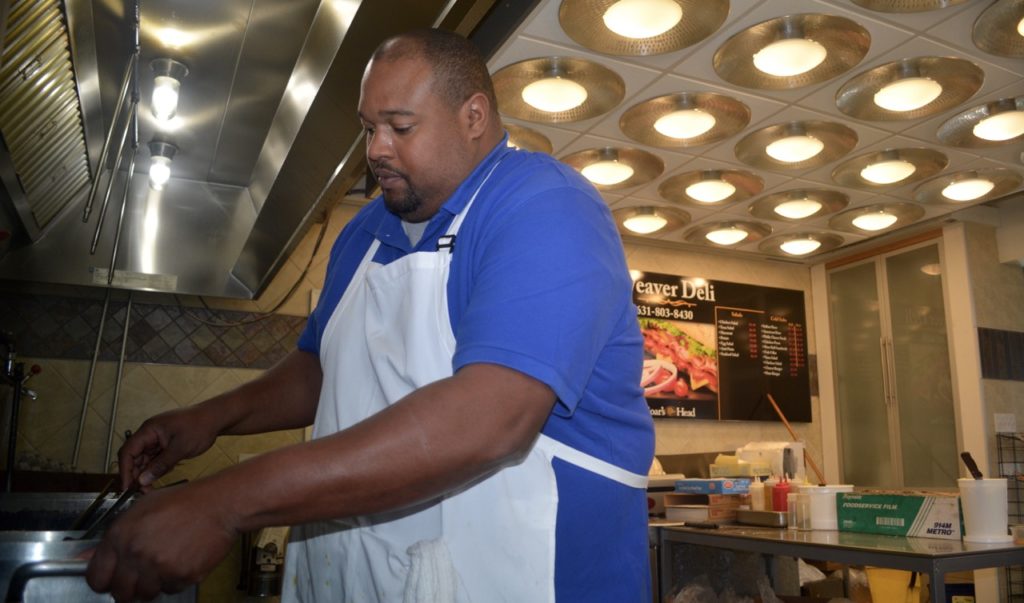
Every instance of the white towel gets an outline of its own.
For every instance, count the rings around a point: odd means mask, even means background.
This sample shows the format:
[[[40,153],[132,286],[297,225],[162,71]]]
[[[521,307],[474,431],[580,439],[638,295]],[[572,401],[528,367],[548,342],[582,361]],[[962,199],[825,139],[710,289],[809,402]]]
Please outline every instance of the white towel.
[[[441,539],[420,541],[408,548],[407,552],[410,556],[410,568],[404,591],[403,603],[455,603],[457,579],[448,549]]]

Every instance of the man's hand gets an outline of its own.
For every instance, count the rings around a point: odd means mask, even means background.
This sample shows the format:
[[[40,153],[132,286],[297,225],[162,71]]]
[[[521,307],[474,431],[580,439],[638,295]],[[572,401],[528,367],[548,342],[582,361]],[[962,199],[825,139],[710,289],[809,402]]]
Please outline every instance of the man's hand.
[[[197,456],[208,450],[217,437],[217,429],[203,421],[198,406],[185,409],[170,411],[150,418],[126,441],[119,451],[119,469],[123,489],[127,489],[136,479],[144,488],[174,468],[179,461]]]
[[[85,576],[90,587],[97,592],[110,592],[116,601],[151,600],[162,592],[173,593],[202,580],[229,552],[238,534],[230,515],[218,502],[205,493],[207,489],[201,482],[192,485],[153,491],[139,498],[133,506],[115,521],[93,553]]]

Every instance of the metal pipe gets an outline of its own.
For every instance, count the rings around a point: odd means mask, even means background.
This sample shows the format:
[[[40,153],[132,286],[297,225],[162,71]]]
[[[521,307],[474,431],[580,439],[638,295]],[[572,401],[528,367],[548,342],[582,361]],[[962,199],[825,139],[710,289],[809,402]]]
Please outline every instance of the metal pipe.
[[[104,327],[109,305],[111,294],[111,289],[107,288],[106,292],[99,325],[89,370],[81,409],[79,425],[76,438],[71,466],[77,469],[81,445],[94,378],[96,368],[102,340]]]
[[[101,151],[100,158],[93,176],[93,180],[83,213],[82,222],[88,222],[99,185],[101,175],[109,153],[109,147],[119,118],[123,110],[124,102],[127,97],[132,78],[138,58],[138,50],[131,54],[127,63],[121,87],[110,126]],[[116,174],[116,170],[111,175],[111,181]]]
[[[12,380],[13,391],[12,396],[10,425],[4,492],[12,492],[17,440],[18,421],[20,409],[20,402],[24,379],[24,363],[14,363],[12,371],[4,375]]]
[[[135,169],[138,146],[138,131],[137,124],[138,117],[137,104],[135,104],[132,116],[134,121],[132,143],[131,157],[127,173],[127,177],[123,192],[122,202],[116,228],[107,278],[107,283],[108,287],[112,285],[114,277],[116,260],[118,255],[119,245],[123,230],[123,221],[125,217],[129,193]],[[94,240],[93,244],[94,248],[97,242]]]
[[[132,303],[132,291],[129,292],[124,321],[122,341],[114,390],[114,395],[109,418],[108,437],[104,466],[104,471],[108,471],[110,466],[112,448],[116,417],[121,386],[130,319]]]
[[[112,174],[108,181],[106,191],[100,208],[99,215],[90,248],[90,254],[95,254],[109,202],[111,192],[124,155],[123,151],[132,125],[132,117],[135,113],[137,109],[137,99],[133,99],[131,111],[126,121],[118,148]]]

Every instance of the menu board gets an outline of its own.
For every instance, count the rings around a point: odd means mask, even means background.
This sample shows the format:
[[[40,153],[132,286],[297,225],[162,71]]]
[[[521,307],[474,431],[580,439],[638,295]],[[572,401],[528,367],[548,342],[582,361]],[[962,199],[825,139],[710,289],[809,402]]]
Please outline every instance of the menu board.
[[[641,381],[652,417],[724,420],[777,421],[778,416],[766,396],[770,393],[788,420],[794,422],[811,422],[810,382],[807,363],[806,320],[803,291],[706,280],[701,278],[633,271],[633,297],[644,338],[644,367]]]

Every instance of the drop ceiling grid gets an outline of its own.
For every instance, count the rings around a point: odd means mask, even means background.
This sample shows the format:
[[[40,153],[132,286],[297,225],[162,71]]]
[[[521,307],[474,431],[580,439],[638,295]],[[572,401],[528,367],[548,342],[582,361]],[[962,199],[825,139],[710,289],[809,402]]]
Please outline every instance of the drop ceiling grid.
[[[563,31],[557,17],[561,0],[546,0],[530,15],[489,64],[493,72],[518,61],[547,56],[565,56],[589,60],[613,69],[626,83],[625,97],[612,111],[593,119],[551,125],[508,119],[550,137],[556,157],[599,146],[627,146],[646,150],[665,160],[665,171],[651,182],[639,186],[601,193],[613,209],[650,205],[680,208],[691,216],[691,222],[677,231],[648,237],[686,244],[682,235],[697,224],[742,219],[767,224],[774,230],[767,238],[799,231],[826,231],[842,237],[845,245],[872,237],[828,228],[832,214],[798,222],[754,219],[748,206],[766,195],[801,188],[822,188],[847,194],[851,203],[841,212],[878,203],[913,202],[913,192],[924,180],[892,188],[864,190],[838,186],[830,176],[840,164],[864,153],[902,147],[935,149],[945,154],[951,163],[935,177],[967,169],[1002,167],[1020,171],[1021,144],[976,149],[949,147],[937,139],[937,129],[949,118],[986,101],[1024,94],[1020,61],[990,56],[972,46],[970,29],[975,19],[991,2],[977,2],[918,13],[894,14],[870,11],[845,0],[774,0],[767,2],[744,0],[731,2],[729,16],[714,35],[679,51],[646,57],[605,55],[580,46]],[[759,90],[740,87],[723,80],[713,69],[713,55],[730,37],[758,23],[787,14],[820,13],[848,17],[869,31],[871,44],[865,57],[853,69],[821,83],[790,90]],[[980,66],[986,75],[981,88],[971,99],[942,114],[917,120],[871,121],[855,119],[841,112],[834,101],[840,87],[858,74],[892,61],[919,56],[960,56]],[[719,92],[743,102],[751,110],[751,120],[742,131],[726,139],[704,145],[668,149],[645,146],[623,135],[618,122],[627,109],[652,98],[678,92]],[[823,166],[798,170],[753,168],[737,160],[734,146],[749,133],[770,125],[803,120],[835,121],[851,127],[859,137],[851,152]],[[764,180],[764,191],[747,200],[719,206],[701,207],[671,203],[658,195],[658,187],[668,178],[692,170],[735,169],[752,172]],[[930,204],[925,207],[927,220],[976,203],[961,205]],[[742,243],[734,249],[757,252],[760,241]]]
[[[990,54],[980,50],[974,45],[972,36],[973,26],[979,16],[993,4],[990,0],[981,1],[975,0],[964,5],[964,10],[939,23],[927,30],[927,34],[934,39],[941,40],[958,50],[958,54],[985,61],[1002,67],[1019,75],[1022,69],[1021,65],[1022,60],[1018,58],[1002,57]]]
[[[698,51],[676,65],[675,72],[712,83],[734,86],[721,79],[713,67],[715,53],[730,38],[757,24],[786,15],[821,13],[848,18],[864,27],[871,37],[871,42],[865,57],[861,61],[860,65],[880,54],[896,48],[906,40],[910,32],[876,20],[868,15],[804,0],[772,0],[759,3],[755,9],[734,20],[728,20],[710,39],[713,43],[702,45]],[[808,96],[821,88],[833,85],[834,81],[848,75],[848,72],[828,81],[792,89],[764,91],[750,90],[755,93],[764,94],[776,100],[794,103]]]

